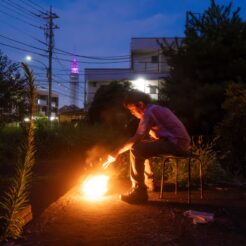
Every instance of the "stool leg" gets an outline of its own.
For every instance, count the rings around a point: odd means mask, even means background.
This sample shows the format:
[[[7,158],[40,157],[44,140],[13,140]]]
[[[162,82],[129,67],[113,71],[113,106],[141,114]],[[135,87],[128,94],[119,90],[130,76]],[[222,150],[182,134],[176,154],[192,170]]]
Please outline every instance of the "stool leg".
[[[178,180],[177,182],[178,176],[178,159],[176,159],[176,163],[175,176],[175,195],[177,195],[177,191],[178,187],[177,189],[178,184]]]
[[[161,166],[161,180],[160,195],[160,199],[164,198],[163,197],[164,183],[164,176],[165,166],[166,160],[164,160]]]
[[[160,195],[160,199],[164,198],[163,197],[163,184],[164,180],[163,182],[164,176],[164,169],[163,171],[164,167],[164,161],[161,165],[161,180]]]
[[[188,164],[188,204],[192,203],[191,202],[191,194],[190,187],[191,173],[191,157],[189,157]]]
[[[199,158],[200,168],[200,189],[201,189],[200,193],[201,191],[200,196],[202,200],[203,198],[203,177],[202,166],[202,162]]]

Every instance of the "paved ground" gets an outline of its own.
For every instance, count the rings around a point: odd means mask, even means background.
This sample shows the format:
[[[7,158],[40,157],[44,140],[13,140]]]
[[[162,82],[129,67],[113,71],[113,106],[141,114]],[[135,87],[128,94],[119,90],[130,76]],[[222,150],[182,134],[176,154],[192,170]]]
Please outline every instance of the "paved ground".
[[[176,196],[171,192],[165,192],[165,199],[159,200],[157,192],[151,193],[149,203],[142,205],[131,205],[120,201],[118,197],[119,192],[126,191],[129,185],[125,182],[114,181],[112,192],[105,197],[105,199],[99,202],[90,202],[85,200],[80,192],[79,185],[74,186],[71,190],[55,202],[50,205],[41,215],[36,218],[26,227],[23,239],[19,240],[16,244],[21,245],[63,246],[98,245],[179,245],[246,245],[246,237],[244,236],[246,229],[246,191],[231,188],[219,187],[207,190],[205,194],[207,196],[202,202],[199,198],[199,192],[193,192],[193,204],[190,208],[186,203],[187,193],[183,191]],[[189,209],[193,209],[215,213],[215,219],[212,223],[200,225],[193,225],[191,219],[184,217],[183,212]]]

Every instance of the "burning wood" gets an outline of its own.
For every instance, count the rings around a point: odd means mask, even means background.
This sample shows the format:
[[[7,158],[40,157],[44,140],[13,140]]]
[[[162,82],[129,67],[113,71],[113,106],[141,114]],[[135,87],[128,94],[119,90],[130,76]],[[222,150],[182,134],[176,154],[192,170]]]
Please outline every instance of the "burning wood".
[[[110,155],[109,154],[107,161],[102,164],[102,167],[105,169],[113,162],[117,159],[116,158]]]
[[[114,157],[109,155],[104,163],[102,163],[102,157],[98,160],[94,157],[99,155],[98,154],[97,152],[99,152],[97,148],[93,148],[90,152],[87,161],[86,161],[88,169],[85,170],[88,172],[88,175],[83,182],[82,187],[81,185],[81,190],[84,196],[87,200],[93,200],[93,201],[102,199],[104,195],[108,192],[108,187],[109,175],[106,174],[106,170],[110,164],[116,160]]]

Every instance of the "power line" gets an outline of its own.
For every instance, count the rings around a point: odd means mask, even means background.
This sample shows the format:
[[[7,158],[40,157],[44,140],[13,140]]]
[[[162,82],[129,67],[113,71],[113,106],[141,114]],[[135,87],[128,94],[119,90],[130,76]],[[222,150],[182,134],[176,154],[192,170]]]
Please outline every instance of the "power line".
[[[13,29],[23,34],[24,34],[29,37],[38,42],[42,44],[47,45],[46,43],[40,40],[26,32],[22,29],[23,30],[21,30],[15,26],[13,25],[12,25],[4,20],[1,19],[1,22],[4,23]]]
[[[74,97],[72,97],[72,96],[62,92],[58,91],[53,91],[58,94],[69,98],[74,99]],[[40,86],[41,84],[44,89],[48,89],[48,88],[43,86],[41,82],[40,84]],[[82,101],[82,98],[81,99]]]
[[[6,36],[0,34],[0,36],[4,38],[25,46],[32,47],[34,49],[35,49],[47,52],[47,50],[41,49],[35,46],[33,46],[29,44],[23,42],[17,41]],[[78,60],[79,63],[90,64],[110,64],[119,63],[130,62],[130,60],[123,61],[119,61],[103,62],[91,62]],[[66,62],[70,62],[72,61],[67,59],[61,58],[59,58],[56,54],[56,57],[54,59],[58,61],[61,65],[61,60]],[[142,63],[144,63],[143,61]]]
[[[71,88],[64,85],[64,83],[68,83],[66,82],[60,82],[59,77],[58,80],[54,79],[54,80],[56,83],[70,91],[71,89]],[[79,87],[78,89],[81,90],[79,89],[83,89]],[[69,83],[70,83],[70,82],[69,81]]]
[[[71,56],[79,57],[88,59],[103,60],[125,60],[130,59],[130,55],[114,56],[95,56],[83,55],[75,53],[74,53],[57,48],[55,48],[53,49],[57,51],[55,52],[57,54]],[[153,56],[153,53],[152,52],[151,55],[141,56],[144,57],[149,57]],[[158,52],[155,52],[154,54],[158,54]],[[60,51],[60,52],[56,52],[58,51]]]
[[[0,34],[0,38],[1,36],[3,38],[11,41],[25,46],[30,47],[37,50],[47,52],[47,50],[39,48],[30,44],[25,43],[20,41],[15,40],[4,35]]]
[[[1,45],[17,50],[19,50],[27,52],[33,52],[31,53],[36,54],[43,57],[47,57],[47,55],[44,55],[36,52],[21,48],[10,45],[0,42],[0,46]]]
[[[37,14],[36,14],[33,12],[16,3],[14,3],[10,0],[1,0],[4,1],[5,7],[6,8],[8,8],[12,13],[12,11],[16,13],[25,17],[26,18],[33,18],[31,19],[39,24],[41,24],[40,19],[40,18],[38,18]],[[5,6],[7,5],[8,7]],[[39,19],[39,21],[37,20]],[[7,1],[9,2],[6,2]]]
[[[63,53],[65,54],[63,55],[67,55],[74,56],[84,58],[90,59],[105,60],[111,60],[111,59],[115,60],[122,59],[126,59],[130,57],[129,55],[117,56],[100,56],[102,57],[98,56],[92,56],[82,55],[70,52],[57,48],[54,49],[58,51],[59,51]],[[56,52],[57,54],[61,54],[62,53]]]
[[[120,61],[102,62],[94,62],[84,61],[78,60],[79,63],[88,64],[117,64],[124,63],[128,63],[131,61]],[[31,47],[31,48],[42,51],[47,52],[47,50],[42,49],[23,42],[17,41],[15,40],[0,34],[0,36],[4,38],[25,46]],[[32,51],[20,48],[15,46],[8,45],[1,43],[0,44],[13,48],[25,51],[34,53],[43,56],[47,56],[45,55],[39,54]],[[56,57],[53,58],[54,60],[68,62],[70,63],[72,61],[64,58],[60,58],[56,56]],[[144,64],[147,62],[137,62],[140,64]],[[161,64],[166,64],[166,62],[158,62]],[[56,54],[55,52],[54,54]],[[63,71],[62,69],[61,71]]]
[[[41,27],[31,24],[33,23],[28,22],[25,20],[23,20],[23,19],[9,14],[1,10],[0,11],[0,12],[10,17],[22,22],[26,24],[39,29]]]
[[[30,4],[39,11],[41,10],[46,11],[42,6],[38,4],[33,2],[34,1],[28,0],[27,1],[19,0],[24,3],[25,3],[30,6]],[[28,2],[31,4],[26,3]]]
[[[57,59],[56,61],[57,61],[59,65],[62,69],[66,69],[66,66],[63,64],[62,63],[58,57],[57,57],[56,53],[54,54]]]
[[[69,89],[71,88],[67,87],[58,81],[57,82],[54,78],[55,83],[56,83],[60,86],[61,86],[67,90],[71,90]]]
[[[123,61],[119,61],[103,62],[96,62],[84,61],[78,60],[79,63],[88,64],[112,64],[123,63],[127,63],[131,61],[129,60]],[[61,58],[55,58],[53,59],[58,60],[66,62],[70,62],[72,61],[67,59]],[[53,53],[57,54],[56,52]]]
[[[102,62],[98,62],[86,61],[78,60],[79,63],[96,64],[107,64],[122,63],[131,62],[131,60],[128,55],[128,58],[105,58],[93,56],[87,56],[75,54],[70,53],[64,54],[60,52],[55,52],[57,51],[53,52],[58,55],[60,55],[73,56],[88,59],[99,60],[105,60]],[[142,58],[149,58],[153,56],[153,54],[158,54],[158,52],[154,53],[151,53],[151,55],[146,55],[140,57]],[[71,62],[72,61],[65,58],[60,58],[57,56],[56,55],[56,59],[61,59],[59,60]],[[55,50],[57,50],[56,47]],[[161,63],[163,62],[158,62]],[[165,63],[164,61],[163,63]]]
[[[75,83],[82,84],[82,86],[85,82],[86,81],[80,81]],[[64,82],[60,82],[66,84],[70,84],[70,81],[62,81]],[[47,80],[40,79],[39,81],[42,82],[47,83]]]

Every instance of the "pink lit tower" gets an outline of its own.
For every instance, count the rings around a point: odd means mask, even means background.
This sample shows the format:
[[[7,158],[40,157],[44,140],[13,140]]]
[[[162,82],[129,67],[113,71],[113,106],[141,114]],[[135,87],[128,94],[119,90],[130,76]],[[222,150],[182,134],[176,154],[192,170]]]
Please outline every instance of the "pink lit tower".
[[[74,57],[71,63],[70,81],[70,95],[71,95],[70,99],[71,105],[75,105],[75,106],[79,107],[79,102],[78,98],[79,94],[79,67],[77,59]]]

